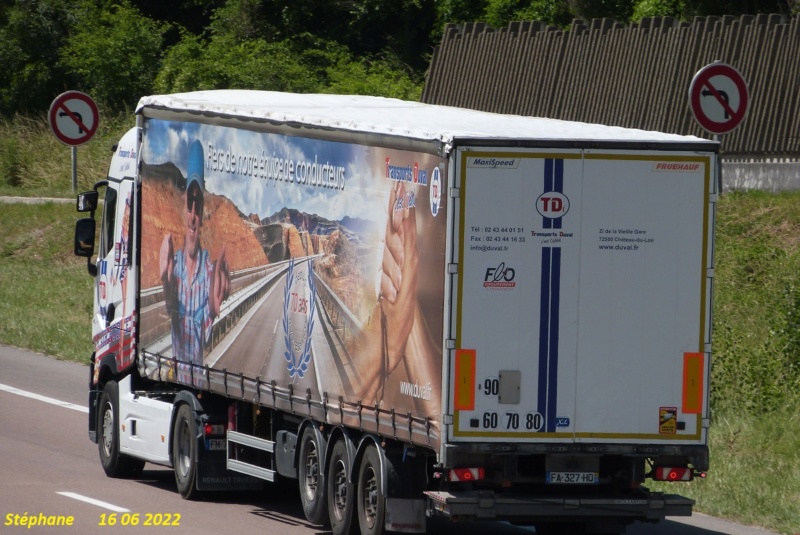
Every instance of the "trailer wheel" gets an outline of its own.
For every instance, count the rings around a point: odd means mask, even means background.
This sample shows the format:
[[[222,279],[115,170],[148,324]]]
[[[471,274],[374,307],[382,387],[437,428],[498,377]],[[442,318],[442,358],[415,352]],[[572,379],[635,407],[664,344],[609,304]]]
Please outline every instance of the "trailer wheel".
[[[322,456],[322,448],[312,427],[306,427],[302,435],[300,446],[298,475],[299,487],[304,513],[308,521],[314,524],[324,524],[328,519],[326,507],[327,503],[324,468],[321,464]]]
[[[98,428],[100,432],[98,447],[101,464],[107,476],[117,478],[133,477],[142,473],[145,461],[128,456],[119,452],[118,393],[118,384],[114,381],[107,381],[100,400],[100,408],[98,412]]]
[[[187,500],[195,498],[198,492],[196,488],[197,439],[198,434],[194,416],[191,409],[188,405],[184,404],[179,407],[174,423],[172,439],[173,463],[177,488],[182,497]]]
[[[367,448],[361,461],[359,469],[357,498],[359,523],[361,535],[379,535],[383,531],[385,512],[385,497],[383,493],[383,473],[381,469],[379,452],[373,444]]]
[[[348,480],[351,469],[346,443],[343,439],[338,439],[334,445],[329,460],[326,480],[328,511],[331,528],[333,535],[349,535],[355,532],[353,521],[353,503],[355,498],[352,494],[352,486]]]

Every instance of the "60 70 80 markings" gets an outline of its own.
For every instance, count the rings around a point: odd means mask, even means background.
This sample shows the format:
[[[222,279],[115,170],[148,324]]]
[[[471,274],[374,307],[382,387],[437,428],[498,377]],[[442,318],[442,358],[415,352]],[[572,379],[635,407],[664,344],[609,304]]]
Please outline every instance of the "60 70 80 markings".
[[[516,412],[511,412],[499,413],[491,411],[483,412],[482,421],[482,427],[485,429],[497,429],[501,427],[508,431],[517,431],[521,430],[530,431],[539,431],[542,427],[544,423],[544,419],[542,415],[536,412],[527,413],[522,415]]]

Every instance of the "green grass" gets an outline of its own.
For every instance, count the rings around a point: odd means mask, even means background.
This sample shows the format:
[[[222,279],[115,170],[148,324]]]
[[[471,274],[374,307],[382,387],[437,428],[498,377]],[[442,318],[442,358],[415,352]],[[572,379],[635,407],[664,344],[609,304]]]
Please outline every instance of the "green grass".
[[[0,343],[29,349],[64,359],[87,363],[91,354],[92,279],[87,272],[85,259],[78,260],[72,253],[74,225],[77,215],[74,204],[47,203],[42,205],[14,204],[0,204]]]
[[[56,140],[44,116],[26,117],[18,116],[12,119],[0,118],[0,196],[13,196],[72,197],[72,149]],[[97,132],[89,142],[77,147],[77,191],[90,190],[95,181],[103,179],[107,171],[113,146],[127,129],[135,125],[134,114],[105,116],[101,110]]]
[[[679,494],[696,500],[696,510],[742,524],[762,527],[788,535],[800,534],[800,414],[794,405],[779,412],[765,415],[736,414],[715,417],[710,432],[710,468],[706,479],[697,479],[691,483],[647,484],[650,488],[664,492]]]
[[[712,389],[711,466],[707,479],[685,484],[655,485],[658,489],[696,498],[698,511],[792,535],[800,532],[800,313],[800,193],[769,194],[761,192],[723,194],[717,207]],[[86,273],[86,262],[72,256],[74,222],[78,217],[73,203],[49,205],[0,204],[0,343],[31,349],[63,359],[86,363],[91,352],[92,278]],[[70,149],[57,142],[43,120],[18,118],[0,123],[0,195],[74,197],[71,190]],[[94,140],[79,149],[79,190],[89,189],[94,182],[104,177],[113,143],[133,122],[131,116],[107,119]]]

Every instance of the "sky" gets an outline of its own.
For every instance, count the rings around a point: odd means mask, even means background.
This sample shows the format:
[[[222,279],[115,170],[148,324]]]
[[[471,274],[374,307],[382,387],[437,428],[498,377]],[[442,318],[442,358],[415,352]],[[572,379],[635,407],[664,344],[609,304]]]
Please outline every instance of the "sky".
[[[309,214],[316,214],[331,220],[340,220],[346,216],[372,220],[384,213],[385,183],[385,160],[391,153],[394,163],[404,155],[413,159],[414,153],[374,148],[353,144],[255,132],[247,130],[192,123],[149,119],[143,154],[144,163],[155,165],[173,162],[186,177],[189,146],[197,138],[203,143],[205,157],[205,187],[208,192],[227,197],[245,214],[257,214],[261,220],[286,207],[297,208]],[[326,169],[331,177],[323,183],[311,180],[310,173]],[[231,153],[238,164],[230,167]],[[291,176],[286,172],[288,163],[293,169]]]

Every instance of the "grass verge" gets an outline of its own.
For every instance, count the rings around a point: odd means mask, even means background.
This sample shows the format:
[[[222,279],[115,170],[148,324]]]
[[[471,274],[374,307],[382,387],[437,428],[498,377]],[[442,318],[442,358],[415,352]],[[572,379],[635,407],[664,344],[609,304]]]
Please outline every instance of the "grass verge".
[[[0,204],[0,343],[29,349],[59,358],[87,363],[92,352],[91,331],[93,279],[87,273],[85,260],[74,257],[72,252],[74,225],[77,215],[74,204]]]
[[[72,197],[72,148],[59,142],[48,126],[46,116],[36,117],[17,116],[12,119],[0,118],[0,196],[47,197]],[[109,165],[112,147],[127,129],[135,125],[135,118],[131,112],[114,115],[104,115],[101,109],[99,126],[92,140],[76,148],[77,191],[89,190],[95,182],[104,178]]]
[[[696,510],[745,525],[758,526],[787,535],[797,535],[800,531],[800,415],[794,406],[763,417],[739,414],[715,417],[710,432],[710,470],[706,479],[697,479],[690,483],[675,483],[647,484],[648,487],[667,493],[679,494],[693,499],[697,502]]]
[[[722,195],[717,207],[712,390],[711,466],[708,479],[685,484],[659,485],[658,489],[695,498],[698,511],[792,535],[800,532],[800,396],[800,193],[767,194],[760,191]],[[73,203],[44,205],[0,204],[0,343],[26,348],[60,358],[86,363],[91,352],[92,278],[86,273],[86,262],[72,256],[73,230],[77,214]],[[69,181],[48,178],[70,168],[60,155],[50,162],[50,151],[68,152],[67,148],[40,138],[53,135],[31,123],[27,139],[0,146],[0,195],[72,197]],[[101,158],[84,158],[78,190],[87,189],[106,172],[108,149]],[[0,124],[0,139],[12,137],[7,125]],[[31,154],[49,155],[35,166]],[[121,134],[125,127],[117,126],[115,135]]]

